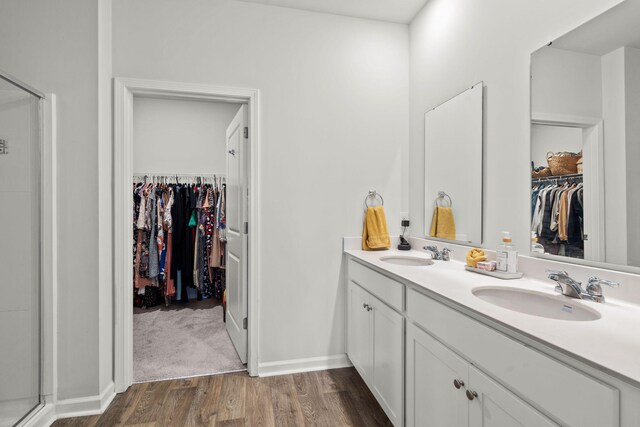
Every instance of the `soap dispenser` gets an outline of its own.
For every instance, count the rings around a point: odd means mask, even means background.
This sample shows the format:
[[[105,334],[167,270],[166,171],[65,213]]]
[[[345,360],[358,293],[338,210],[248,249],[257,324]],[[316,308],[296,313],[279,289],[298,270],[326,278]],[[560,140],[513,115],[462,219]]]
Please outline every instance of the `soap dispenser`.
[[[544,254],[545,252],[544,246],[542,245],[538,242],[538,238],[535,232],[533,230],[531,233],[531,252],[534,253],[540,253]]]
[[[496,250],[496,270],[509,273],[517,273],[517,252],[515,246],[512,242],[511,232],[506,231],[502,233],[502,242]]]

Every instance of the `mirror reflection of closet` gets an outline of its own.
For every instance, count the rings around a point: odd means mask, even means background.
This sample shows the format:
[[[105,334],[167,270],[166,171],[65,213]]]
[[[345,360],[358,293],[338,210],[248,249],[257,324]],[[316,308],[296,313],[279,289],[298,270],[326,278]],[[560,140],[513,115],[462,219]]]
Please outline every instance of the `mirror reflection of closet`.
[[[640,113],[640,34],[637,30],[640,19],[640,3],[625,1],[535,52],[531,55],[531,153],[532,177],[531,194],[532,230],[539,234],[539,241],[545,248],[545,256],[557,256],[590,264],[611,264],[628,267],[640,267],[640,185],[640,122],[636,119]],[[575,168],[554,171],[546,167],[573,161]],[[562,193],[582,185],[580,192],[570,190],[562,203]],[[540,197],[541,189],[548,193],[544,202]]]

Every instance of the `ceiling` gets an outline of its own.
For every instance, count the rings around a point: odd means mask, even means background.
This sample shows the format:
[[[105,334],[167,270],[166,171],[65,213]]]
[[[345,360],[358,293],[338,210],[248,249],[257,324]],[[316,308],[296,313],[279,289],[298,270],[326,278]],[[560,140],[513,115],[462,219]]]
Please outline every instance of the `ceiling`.
[[[422,8],[428,0],[239,0],[248,2],[306,10],[361,18],[378,20],[397,23],[408,24]]]
[[[594,55],[601,56],[611,52],[622,46],[640,48],[640,32],[639,28],[640,16],[640,2],[625,1],[568,33],[553,41],[552,47],[560,49],[569,50]]]

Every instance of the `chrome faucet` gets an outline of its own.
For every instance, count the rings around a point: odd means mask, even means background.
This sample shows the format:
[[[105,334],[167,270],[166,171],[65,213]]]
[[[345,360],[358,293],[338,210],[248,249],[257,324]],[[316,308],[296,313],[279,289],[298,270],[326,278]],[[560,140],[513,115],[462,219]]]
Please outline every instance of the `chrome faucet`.
[[[589,279],[586,291],[582,288],[581,283],[570,277],[566,271],[561,271],[547,270],[548,278],[557,282],[558,284],[555,291],[572,298],[595,301],[594,302],[602,303],[606,300],[603,295],[601,286],[602,284],[613,287],[621,285],[619,283],[594,277]]]
[[[442,253],[438,251],[437,246],[435,245],[427,245],[422,248],[432,255],[432,259],[437,260],[441,260],[442,258]]]
[[[584,292],[581,286],[581,282],[577,282],[569,276],[567,272],[561,271],[547,270],[548,278],[557,282],[558,286],[556,287],[556,291],[561,293],[566,296],[574,298],[582,299],[582,295]]]
[[[439,251],[436,245],[428,245],[423,247],[424,250],[431,254],[433,260],[450,261],[450,253],[454,251],[446,247]]]

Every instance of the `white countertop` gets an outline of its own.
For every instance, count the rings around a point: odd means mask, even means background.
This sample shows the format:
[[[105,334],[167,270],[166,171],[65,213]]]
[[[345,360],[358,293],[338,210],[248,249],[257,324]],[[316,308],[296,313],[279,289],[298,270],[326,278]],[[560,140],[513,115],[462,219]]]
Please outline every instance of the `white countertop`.
[[[640,388],[640,306],[623,301],[608,298],[604,304],[565,297],[554,292],[555,282],[535,280],[526,277],[514,280],[503,280],[467,271],[461,261],[435,261],[431,266],[408,266],[396,265],[381,261],[379,257],[396,255],[427,257],[424,252],[414,250],[408,251],[389,250],[372,252],[353,249],[346,249],[345,253],[384,272],[402,279],[476,313],[490,320],[496,321],[545,345],[549,345],[636,386]],[[472,289],[481,286],[519,288],[541,292],[559,298],[565,298],[573,306],[584,305],[601,313],[601,318],[593,321],[570,321],[553,319],[525,314],[494,305],[473,295]]]

